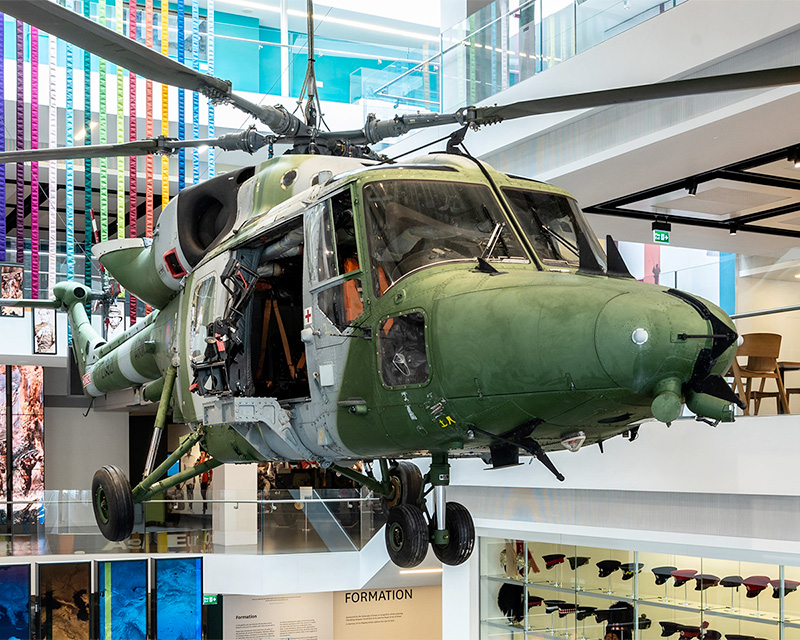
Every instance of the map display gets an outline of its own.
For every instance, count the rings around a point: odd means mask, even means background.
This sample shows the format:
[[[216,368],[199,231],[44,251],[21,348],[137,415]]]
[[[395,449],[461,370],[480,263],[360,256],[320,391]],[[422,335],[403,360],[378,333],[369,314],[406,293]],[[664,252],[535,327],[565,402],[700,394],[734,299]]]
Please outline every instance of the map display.
[[[38,565],[38,576],[41,619],[41,639],[46,640],[84,640],[90,637],[90,619],[89,600],[91,585],[90,562],[78,562],[76,563],[44,563]]]
[[[29,638],[29,611],[28,606],[30,595],[30,565],[6,565],[0,567],[0,640],[20,640]]]
[[[136,560],[134,561],[102,561],[98,563],[99,621],[99,640],[145,640],[147,629],[147,560]]]
[[[202,634],[202,558],[175,558],[173,559],[157,559],[155,572],[156,636],[159,640],[199,640]]]

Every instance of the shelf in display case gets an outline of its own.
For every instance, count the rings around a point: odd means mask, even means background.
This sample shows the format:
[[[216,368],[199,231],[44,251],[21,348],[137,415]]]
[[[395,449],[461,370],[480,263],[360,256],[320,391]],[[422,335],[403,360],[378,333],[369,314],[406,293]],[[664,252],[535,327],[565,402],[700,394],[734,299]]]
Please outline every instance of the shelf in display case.
[[[687,613],[700,613],[711,616],[750,622],[762,622],[773,625],[779,623],[779,618],[771,615],[765,614],[758,615],[709,607],[699,608],[694,606],[672,601],[667,602],[652,600],[639,599],[638,601],[641,605],[649,607],[660,608]]]
[[[552,585],[545,583],[537,583],[529,582],[507,578],[492,576],[487,576],[486,579],[490,582],[501,584],[501,583],[524,586],[534,589],[538,589],[567,594],[575,594],[575,588],[563,587]]]

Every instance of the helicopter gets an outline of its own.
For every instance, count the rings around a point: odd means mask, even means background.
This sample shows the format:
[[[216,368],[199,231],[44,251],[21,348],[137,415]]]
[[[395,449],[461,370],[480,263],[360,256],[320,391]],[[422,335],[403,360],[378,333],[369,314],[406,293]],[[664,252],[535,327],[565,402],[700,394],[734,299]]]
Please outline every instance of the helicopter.
[[[443,564],[461,565],[474,551],[475,529],[468,509],[446,499],[451,458],[480,455],[493,470],[519,464],[521,454],[532,456],[563,481],[547,452],[579,449],[623,434],[634,441],[642,422],[654,418],[669,425],[686,408],[709,424],[734,420],[734,406],[744,407],[723,377],[735,358],[738,336],[732,320],[717,305],[677,289],[634,280],[610,236],[602,249],[573,196],[558,187],[497,171],[469,154],[462,143],[468,131],[520,117],[636,101],[800,83],[798,66],[528,100],[507,105],[469,106],[450,114],[416,113],[382,121],[370,115],[361,130],[320,130],[313,66],[313,16],[309,6],[309,65],[304,122],[284,108],[257,105],[233,93],[230,83],[193,70],[47,0],[0,0],[0,10],[153,80],[198,92],[253,116],[272,133],[249,129],[210,140],[179,140],[163,137],[115,144],[0,153],[0,162],[173,153],[184,147],[206,145],[251,152],[280,142],[292,146],[289,153],[189,186],[163,206],[152,238],[112,239],[94,246],[93,255],[120,285],[153,307],[152,313],[109,342],[92,327],[85,304],[108,297],[71,280],[55,284],[53,300],[1,300],[2,306],[48,306],[68,313],[75,357],[88,398],[137,386],[145,399],[160,402],[142,481],[132,488],[124,472],[110,464],[97,471],[92,482],[93,508],[100,531],[111,541],[125,540],[133,530],[134,506],[223,463],[312,460],[374,491],[387,509],[386,544],[390,559],[401,568],[419,565],[430,547]],[[446,150],[395,163],[375,153],[369,146],[415,129],[454,124]],[[156,468],[155,452],[170,409],[173,421],[190,425],[190,435]],[[211,456],[206,462],[165,478],[166,471],[197,443]],[[430,469],[424,476],[410,458],[431,456]]]

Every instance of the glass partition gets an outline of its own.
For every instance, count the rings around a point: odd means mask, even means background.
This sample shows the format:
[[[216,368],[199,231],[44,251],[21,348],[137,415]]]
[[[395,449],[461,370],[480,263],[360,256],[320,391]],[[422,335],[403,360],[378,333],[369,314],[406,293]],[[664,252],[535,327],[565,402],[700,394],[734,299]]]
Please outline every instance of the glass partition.
[[[110,542],[101,535],[96,525],[89,491],[45,491],[43,504],[35,503],[43,512],[43,523],[24,532],[0,526],[0,557],[59,554],[180,553],[222,553],[229,552],[259,554],[342,551],[360,550],[384,524],[385,518],[379,499],[364,489],[302,489],[273,489],[257,493],[229,492],[205,501],[196,493],[188,498],[172,497],[135,506],[135,524],[131,538],[122,542]],[[218,539],[222,531],[236,531],[238,544],[221,544]]]

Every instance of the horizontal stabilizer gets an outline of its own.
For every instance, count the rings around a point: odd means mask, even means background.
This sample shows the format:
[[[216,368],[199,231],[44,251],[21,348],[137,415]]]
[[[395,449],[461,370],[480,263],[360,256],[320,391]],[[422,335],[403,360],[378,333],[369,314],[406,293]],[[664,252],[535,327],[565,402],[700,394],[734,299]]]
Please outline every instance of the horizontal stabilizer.
[[[57,309],[62,307],[61,302],[57,300],[37,299],[29,299],[20,298],[16,299],[0,299],[0,307],[19,307],[42,308],[52,308]]]

